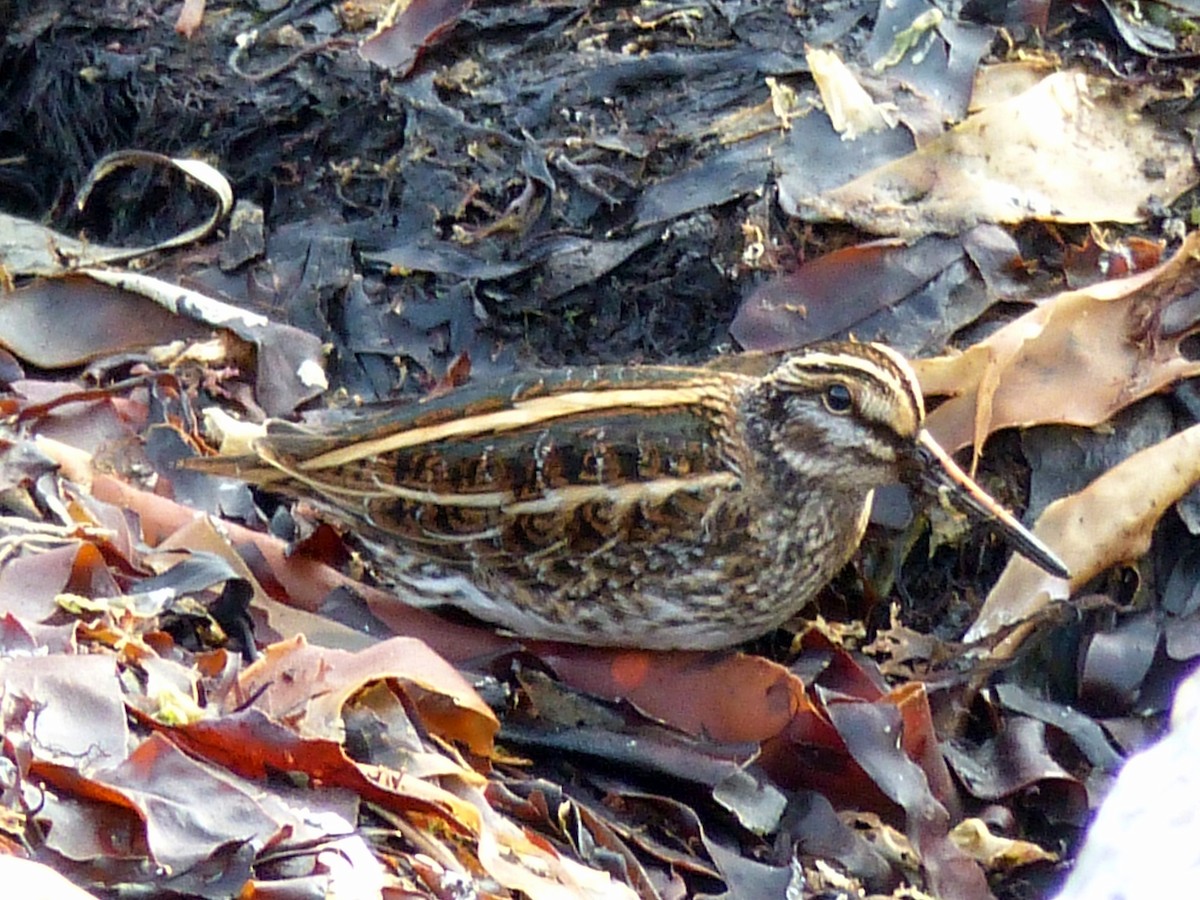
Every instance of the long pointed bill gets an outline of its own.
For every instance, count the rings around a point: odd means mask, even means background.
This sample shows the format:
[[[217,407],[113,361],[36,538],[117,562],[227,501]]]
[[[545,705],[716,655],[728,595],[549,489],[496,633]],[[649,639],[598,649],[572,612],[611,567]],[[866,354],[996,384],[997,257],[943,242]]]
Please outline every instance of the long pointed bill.
[[[917,435],[917,444],[931,458],[923,473],[927,485],[934,488],[947,487],[952,491],[952,500],[965,507],[969,511],[996,525],[1013,549],[1052,575],[1069,579],[1069,570],[1057,554],[1026,528],[1010,513],[980,487],[946,452],[924,428]]]

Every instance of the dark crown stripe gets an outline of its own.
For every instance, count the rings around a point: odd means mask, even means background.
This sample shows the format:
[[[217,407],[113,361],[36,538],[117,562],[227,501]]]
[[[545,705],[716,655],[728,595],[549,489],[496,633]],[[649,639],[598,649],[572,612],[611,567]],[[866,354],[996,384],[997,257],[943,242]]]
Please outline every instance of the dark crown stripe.
[[[781,369],[780,374],[785,382],[790,373],[828,376],[842,376],[851,381],[867,378],[879,383],[887,395],[904,398],[913,413],[913,420],[908,423],[913,434],[923,423],[925,412],[923,398],[914,372],[905,359],[890,348],[875,344],[841,345],[837,352],[813,349],[794,358],[794,367]]]
[[[899,385],[917,412],[918,425],[923,424],[925,413],[925,408],[922,391],[916,374],[908,360],[895,350],[885,345],[877,344],[870,344],[871,349],[890,364]]]

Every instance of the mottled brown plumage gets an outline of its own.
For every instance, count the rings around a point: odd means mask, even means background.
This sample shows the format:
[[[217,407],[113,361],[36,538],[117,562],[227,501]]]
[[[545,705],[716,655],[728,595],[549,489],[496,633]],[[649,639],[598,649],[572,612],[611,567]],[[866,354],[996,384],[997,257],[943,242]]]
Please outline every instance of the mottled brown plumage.
[[[589,644],[669,648],[718,648],[753,638],[790,619],[847,562],[861,539],[873,489],[893,481],[952,483],[966,505],[994,517],[1019,548],[1053,570],[1063,565],[1008,515],[986,507],[990,499],[943,456],[923,430],[923,402],[911,369],[897,353],[877,344],[838,343],[801,350],[762,378],[686,367],[604,367],[512,376],[423,402],[352,417],[335,431],[317,432],[273,422],[251,456],[197,460],[194,467],[239,477],[316,503],[380,548],[379,558],[408,601],[451,603],[524,636]]]

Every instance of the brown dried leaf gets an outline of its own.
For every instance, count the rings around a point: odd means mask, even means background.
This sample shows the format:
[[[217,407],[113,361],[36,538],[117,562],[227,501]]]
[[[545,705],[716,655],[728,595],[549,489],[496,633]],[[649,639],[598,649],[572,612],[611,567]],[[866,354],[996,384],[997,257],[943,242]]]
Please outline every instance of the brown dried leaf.
[[[1068,812],[1087,813],[1087,797],[1085,787],[1057,762],[1047,746],[1045,723],[1021,716],[1012,716],[994,736],[978,746],[969,746],[957,741],[950,741],[942,747],[947,760],[970,795],[979,800],[994,800],[1010,797],[1022,792],[1038,800],[1041,805],[1055,805],[1051,798],[1059,793],[1058,806],[1065,820]]]
[[[80,364],[105,356],[135,351],[181,339],[200,339],[208,336],[208,329],[203,325],[173,314],[144,297],[79,276],[35,280],[5,296],[0,306],[0,334],[4,334],[4,344],[17,356],[42,368],[53,369]],[[47,328],[47,322],[56,323],[64,327]]]
[[[257,787],[193,759],[161,734],[154,734],[141,743],[121,765],[101,771],[94,776],[95,782],[120,793],[145,821],[146,840],[153,859],[177,871],[183,871],[209,858],[225,843],[233,841],[251,841],[261,847],[278,835],[282,826],[260,806]]]
[[[3,699],[5,736],[17,746],[27,742],[34,758],[69,767],[89,768],[101,765],[110,766],[125,759],[129,737],[122,692],[119,685],[115,657],[106,655],[53,655],[0,659],[0,695]]]
[[[289,556],[287,544],[277,538],[226,522],[221,527],[238,546],[251,545],[261,554],[262,562],[287,596],[289,606],[299,607],[285,616],[282,610],[272,612],[286,634],[304,611],[320,608],[325,598],[336,588],[348,588],[364,598],[372,613],[397,633],[419,638],[450,661],[479,657],[512,646],[512,642],[485,628],[474,628],[449,622],[429,612],[404,604],[388,591],[364,585],[320,563],[298,556]],[[111,475],[92,476],[88,458],[61,444],[46,441],[39,444],[63,466],[65,474],[77,482],[83,477],[92,482],[93,496],[138,514],[147,544],[160,545],[178,530],[192,526],[198,517],[195,511],[158,495],[138,489]],[[315,616],[303,626],[309,635],[327,634],[342,642],[346,630],[326,618],[320,628]],[[188,531],[166,545],[192,546],[186,543]],[[275,609],[265,602],[264,609]]]
[[[1039,520],[1033,532],[1054,547],[1073,573],[1070,582],[1053,577],[1017,555],[1011,559],[967,633],[965,640],[980,640],[1037,613],[1051,602],[1063,600],[1109,567],[1135,560],[1147,552],[1155,525],[1164,513],[1200,480],[1200,426],[1195,426],[1132,456],[1097,479],[1083,491],[1050,504]],[[1012,652],[1024,635],[1018,632],[994,650],[999,659]]]
[[[94,564],[100,561],[99,553],[92,545],[81,542],[70,543],[38,554],[25,556],[9,561],[0,571],[0,612],[11,614],[31,622],[42,622],[58,611],[57,596],[68,589],[80,555],[88,554],[88,562]]]
[[[830,337],[923,290],[964,257],[963,240],[932,237],[911,245],[896,240],[883,240],[839,249],[806,263],[796,271],[764,282],[740,306],[729,333],[747,350],[768,352],[789,349]]]
[[[780,200],[788,211],[806,218],[847,220],[871,232],[914,239],[931,233],[957,233],[980,222],[1013,223],[1031,220],[1068,222],[1143,221],[1147,197],[1154,195],[1171,201],[1197,182],[1188,141],[1158,124],[1147,106],[1155,98],[1122,84],[1073,72],[1057,72],[1017,98],[991,106],[907,156],[880,167],[844,185],[815,196],[790,195],[782,180]]]
[[[617,651],[553,644],[534,644],[535,653],[569,685],[602,697],[627,699],[649,715],[691,734],[705,734],[718,742],[737,743],[757,741],[782,733],[794,716],[816,710],[806,695],[802,681],[781,666],[756,656],[680,651],[675,652]]]
[[[379,29],[362,44],[359,50],[361,56],[368,61],[392,70],[402,78],[411,71],[421,53],[454,26],[460,16],[470,8],[472,0],[413,0],[398,6],[400,12],[394,18],[381,22]]]
[[[1179,347],[1199,319],[1188,300],[1200,289],[1200,234],[1192,234],[1173,258],[1148,272],[1059,294],[959,354],[918,361],[914,364],[927,397],[947,397],[929,416],[928,427],[942,445],[952,451],[973,442],[979,448],[990,433],[1004,428],[1049,423],[1095,426],[1105,421],[1118,410],[1181,379],[1200,373],[1200,363],[1186,358]]]
[[[493,713],[458,671],[418,639],[394,637],[357,653],[312,646],[300,635],[289,641],[268,647],[262,657],[244,671],[238,681],[241,697],[256,697],[254,705],[276,718],[284,717],[301,734],[336,740],[343,739],[342,710],[351,697],[372,681],[394,679],[407,687],[428,728],[448,740],[465,743],[476,755],[489,755],[499,725]]]
[[[898,738],[905,736],[908,730],[899,712],[882,704],[847,702],[829,704],[826,709],[850,753],[888,798],[903,808],[906,815],[906,834],[919,851],[933,891],[937,896],[990,900],[992,896],[983,873],[948,838],[950,817],[946,807],[934,797],[925,772],[901,748]]]
[[[349,650],[364,649],[376,642],[376,638],[356,631],[304,608],[303,603],[287,604],[273,598],[266,593],[244,558],[245,551],[240,553],[231,546],[227,538],[217,532],[209,517],[192,519],[158,544],[156,556],[150,560],[158,565],[168,565],[178,560],[181,552],[209,552],[224,559],[234,571],[251,585],[253,593],[250,605],[251,613],[256,616],[256,630],[260,640],[274,641],[304,633],[315,644]],[[301,556],[287,557],[288,564],[300,572],[308,567],[309,561]]]

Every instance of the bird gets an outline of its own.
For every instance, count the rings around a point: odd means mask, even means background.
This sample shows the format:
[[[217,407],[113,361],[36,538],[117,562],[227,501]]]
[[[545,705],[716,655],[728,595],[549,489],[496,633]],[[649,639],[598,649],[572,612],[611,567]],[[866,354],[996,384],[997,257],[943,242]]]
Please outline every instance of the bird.
[[[991,523],[1013,548],[1056,577],[1069,576],[1061,559],[962,471],[924,428],[924,400],[912,367],[900,353],[883,344],[843,341],[818,343],[789,354],[763,375],[750,375],[714,367],[609,365],[526,372],[475,382],[417,403],[389,401],[316,428],[272,419],[248,452],[193,458],[186,467],[245,481],[285,496],[304,499],[367,545],[386,583],[409,604],[454,606],[519,637],[587,645],[662,650],[717,650],[760,637],[794,618],[853,556],[864,534],[875,489],[897,481],[943,497],[973,517]]]

